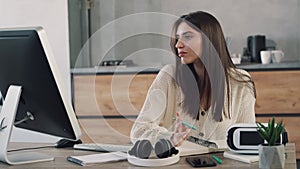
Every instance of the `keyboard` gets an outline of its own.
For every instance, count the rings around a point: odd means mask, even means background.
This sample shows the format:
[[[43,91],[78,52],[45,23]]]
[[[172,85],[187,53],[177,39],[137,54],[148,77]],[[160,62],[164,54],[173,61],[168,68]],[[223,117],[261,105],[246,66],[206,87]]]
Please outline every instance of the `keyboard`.
[[[74,149],[81,150],[100,151],[98,152],[117,152],[115,151],[127,152],[131,149],[132,145],[127,145],[111,144],[95,143],[85,143],[83,144],[75,144],[73,147]]]

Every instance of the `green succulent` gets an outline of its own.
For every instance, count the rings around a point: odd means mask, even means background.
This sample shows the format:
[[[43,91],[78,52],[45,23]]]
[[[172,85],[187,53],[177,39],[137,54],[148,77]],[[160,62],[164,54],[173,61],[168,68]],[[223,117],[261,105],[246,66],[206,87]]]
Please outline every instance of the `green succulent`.
[[[282,120],[278,123],[276,125],[275,121],[275,118],[273,117],[271,121],[269,119],[268,124],[267,126],[266,126],[259,122],[255,123],[257,124],[257,130],[258,132],[261,136],[263,138],[267,141],[269,147],[270,146],[274,146],[276,142],[279,138],[281,133],[283,133],[285,129],[284,128],[283,122]]]

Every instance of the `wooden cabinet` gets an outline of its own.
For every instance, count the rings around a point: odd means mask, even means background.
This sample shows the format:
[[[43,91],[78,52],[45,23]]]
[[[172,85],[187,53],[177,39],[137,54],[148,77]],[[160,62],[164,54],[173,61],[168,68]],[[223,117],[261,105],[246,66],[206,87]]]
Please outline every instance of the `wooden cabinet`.
[[[251,75],[255,83],[257,94],[257,98],[255,108],[257,114],[288,114],[295,115],[300,113],[300,71],[260,71],[256,72],[249,72]]]
[[[103,116],[110,117],[134,116],[133,118],[138,115],[139,111],[143,104],[149,87],[156,76],[155,72],[152,74],[128,74],[106,75],[73,75],[73,91],[75,111],[79,117]],[[257,121],[266,122],[274,116],[279,120],[282,118],[288,132],[290,142],[296,143],[297,155],[297,159],[300,159],[300,131],[300,104],[300,71],[295,70],[293,71],[251,71],[250,73],[256,85],[257,97],[255,108]]]
[[[142,106],[146,96],[148,90],[153,81],[157,74],[121,74],[117,75],[73,75],[74,101],[74,105],[77,116],[137,116]]]

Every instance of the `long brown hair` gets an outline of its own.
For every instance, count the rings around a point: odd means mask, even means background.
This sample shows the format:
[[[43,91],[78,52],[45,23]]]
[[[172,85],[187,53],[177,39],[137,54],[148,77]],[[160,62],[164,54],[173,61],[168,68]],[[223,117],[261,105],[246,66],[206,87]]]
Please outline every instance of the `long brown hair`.
[[[177,29],[180,23],[184,22],[196,30],[200,32],[203,38],[202,57],[199,56],[204,71],[203,79],[199,79],[194,69],[193,64],[188,65],[196,80],[200,96],[200,102],[198,102],[198,108],[197,109],[190,103],[195,101],[195,97],[190,97],[188,93],[194,93],[194,91],[190,91],[191,87],[187,84],[189,81],[184,80],[185,76],[183,72],[183,65],[178,57],[176,57],[176,79],[184,94],[189,96],[184,98],[183,104],[183,108],[194,117],[199,111],[199,103],[205,111],[210,107],[211,107],[214,114],[213,116],[216,121],[222,121],[222,111],[224,116],[230,118],[230,108],[231,104],[230,99],[230,90],[229,77],[234,80],[247,84],[253,91],[255,96],[255,90],[254,83],[251,79],[251,77],[240,72],[236,71],[236,67],[233,63],[230,56],[221,26],[215,17],[208,13],[202,11],[198,11],[182,16],[174,23],[170,43],[172,50],[176,56],[178,56],[177,50],[175,46],[177,42],[176,35]],[[225,85],[227,90],[227,94],[226,98],[228,102],[227,113],[223,110],[225,96]],[[233,77],[232,73],[238,75]]]

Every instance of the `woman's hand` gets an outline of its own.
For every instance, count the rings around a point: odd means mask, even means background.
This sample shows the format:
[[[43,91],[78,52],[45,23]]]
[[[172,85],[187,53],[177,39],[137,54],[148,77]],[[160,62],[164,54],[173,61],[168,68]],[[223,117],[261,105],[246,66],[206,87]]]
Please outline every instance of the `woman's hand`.
[[[188,136],[188,135],[191,130],[191,129],[182,124],[181,117],[180,118],[180,113],[176,113],[175,130],[172,136],[171,137],[171,141],[173,145],[177,147],[178,146],[180,146],[183,142]]]

